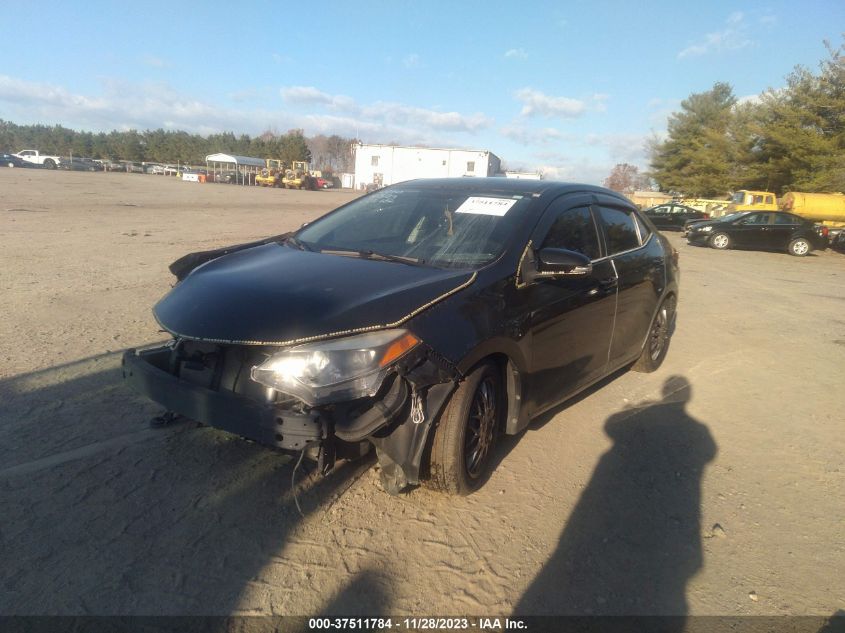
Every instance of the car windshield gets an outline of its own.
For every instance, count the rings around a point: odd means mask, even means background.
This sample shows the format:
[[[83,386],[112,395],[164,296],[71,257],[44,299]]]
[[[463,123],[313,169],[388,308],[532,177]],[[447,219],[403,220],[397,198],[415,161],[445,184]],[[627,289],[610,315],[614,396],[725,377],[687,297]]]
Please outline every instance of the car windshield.
[[[736,212],[729,214],[725,215],[718,219],[719,221],[726,222],[731,222],[743,216],[748,215],[748,212]]]
[[[405,259],[410,262],[439,267],[474,268],[494,260],[501,254],[514,227],[531,199],[530,195],[496,192],[476,192],[464,189],[459,191],[408,187],[391,187],[355,201],[305,227],[296,234],[297,242],[310,250],[369,256],[378,255]]]
[[[734,194],[733,195],[731,201],[735,204],[743,204],[745,199],[745,193],[743,192],[738,192]]]

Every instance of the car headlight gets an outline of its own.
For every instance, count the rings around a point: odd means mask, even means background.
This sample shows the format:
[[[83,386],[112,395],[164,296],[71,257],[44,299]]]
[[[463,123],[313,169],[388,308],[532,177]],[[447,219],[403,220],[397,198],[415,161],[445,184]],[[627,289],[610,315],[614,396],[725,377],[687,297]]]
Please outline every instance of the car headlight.
[[[292,347],[274,354],[251,370],[251,378],[259,383],[300,399],[310,406],[314,406],[354,399],[375,394],[396,362],[420,343],[419,339],[405,329],[391,329]]]

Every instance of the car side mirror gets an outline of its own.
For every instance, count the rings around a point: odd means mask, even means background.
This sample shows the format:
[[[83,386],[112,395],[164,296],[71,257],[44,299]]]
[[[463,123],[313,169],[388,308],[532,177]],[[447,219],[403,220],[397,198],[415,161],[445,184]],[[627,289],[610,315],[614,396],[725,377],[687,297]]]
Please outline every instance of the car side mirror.
[[[580,276],[592,273],[592,266],[590,258],[583,254],[565,249],[553,248],[543,248],[536,253],[537,278],[569,275]]]

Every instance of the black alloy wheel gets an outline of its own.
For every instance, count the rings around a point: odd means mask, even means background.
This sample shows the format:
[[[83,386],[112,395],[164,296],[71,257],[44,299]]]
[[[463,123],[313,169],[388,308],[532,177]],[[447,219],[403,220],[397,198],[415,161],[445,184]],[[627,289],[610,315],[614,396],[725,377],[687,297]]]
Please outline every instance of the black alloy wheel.
[[[453,495],[467,495],[478,489],[485,481],[489,473],[505,406],[505,398],[501,388],[503,383],[499,369],[494,363],[486,363],[476,367],[457,388],[451,397],[434,431],[429,462],[429,477],[425,482],[427,486]]]

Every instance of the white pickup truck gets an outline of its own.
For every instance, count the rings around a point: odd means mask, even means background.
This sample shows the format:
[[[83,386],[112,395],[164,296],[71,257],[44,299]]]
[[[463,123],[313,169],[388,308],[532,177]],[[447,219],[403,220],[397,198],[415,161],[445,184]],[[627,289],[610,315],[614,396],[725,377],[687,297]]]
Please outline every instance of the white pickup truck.
[[[40,165],[47,169],[56,169],[61,159],[61,157],[54,155],[48,155],[42,154],[37,150],[25,149],[15,154],[15,155],[28,162]]]

